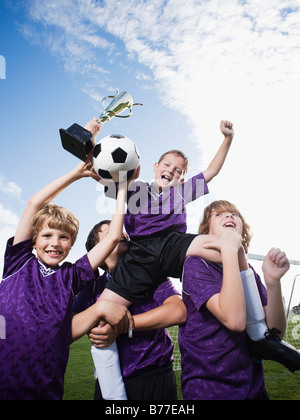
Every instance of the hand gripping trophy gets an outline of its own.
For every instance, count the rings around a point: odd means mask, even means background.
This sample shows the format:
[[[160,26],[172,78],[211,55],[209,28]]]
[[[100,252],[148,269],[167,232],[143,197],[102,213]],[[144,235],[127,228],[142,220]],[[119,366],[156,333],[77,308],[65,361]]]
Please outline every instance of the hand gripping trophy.
[[[88,154],[92,151],[94,147],[92,134],[88,130],[75,123],[66,130],[59,129],[63,148],[83,161],[86,161]],[[131,116],[132,112],[132,107],[138,105],[142,106],[142,104],[137,103],[133,103],[133,98],[129,93],[116,91],[118,93],[114,96],[108,96],[102,99],[104,110],[98,119],[97,122],[102,124],[108,121],[114,117],[127,118]],[[105,108],[105,101],[110,98],[114,100]],[[124,116],[118,115],[127,109],[129,110],[129,114]]]

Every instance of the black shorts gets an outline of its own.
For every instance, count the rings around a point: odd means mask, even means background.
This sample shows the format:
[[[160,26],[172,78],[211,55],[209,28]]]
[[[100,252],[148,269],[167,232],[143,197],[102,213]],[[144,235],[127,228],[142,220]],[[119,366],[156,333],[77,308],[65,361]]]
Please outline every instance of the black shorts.
[[[107,288],[131,302],[139,302],[144,301],[153,290],[164,280],[168,277],[181,278],[184,263],[187,251],[191,243],[198,235],[188,234],[182,234],[174,232],[150,236],[146,238],[131,240],[129,250],[119,262],[114,271],[113,278],[107,283]]]
[[[163,400],[178,400],[177,392],[176,377],[171,365],[165,367],[148,369],[148,370],[133,377],[128,378],[124,380],[128,400],[139,400],[137,401],[146,400],[156,401]],[[98,380],[97,379],[95,386],[94,400],[103,400]]]

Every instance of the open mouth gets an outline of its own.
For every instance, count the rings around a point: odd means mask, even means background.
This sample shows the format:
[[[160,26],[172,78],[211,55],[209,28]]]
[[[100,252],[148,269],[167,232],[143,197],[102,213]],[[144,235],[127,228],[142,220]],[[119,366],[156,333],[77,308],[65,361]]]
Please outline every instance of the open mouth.
[[[62,252],[58,251],[46,251],[46,254],[51,256],[54,257],[52,256],[58,257],[62,255]]]
[[[222,226],[225,226],[223,227],[229,228],[227,227],[231,228],[235,228],[236,226],[237,225],[233,222],[228,222]]]
[[[169,183],[170,183],[172,179],[169,177],[165,175],[162,175],[161,178],[161,180],[166,181]]]

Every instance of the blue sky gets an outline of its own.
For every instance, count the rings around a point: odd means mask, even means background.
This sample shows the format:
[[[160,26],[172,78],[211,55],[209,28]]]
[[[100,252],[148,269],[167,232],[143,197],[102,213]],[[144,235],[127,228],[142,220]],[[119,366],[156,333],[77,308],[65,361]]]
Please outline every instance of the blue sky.
[[[191,160],[190,176],[205,168],[223,140],[218,127],[222,118],[234,121],[236,136],[225,167],[210,187],[211,195],[189,208],[189,231],[195,232],[205,204],[215,199],[227,199],[237,204],[251,225],[254,235],[250,252],[264,255],[273,246],[284,248],[291,259],[300,259],[299,238],[299,119],[298,104],[300,93],[300,0],[190,0],[186,3],[179,0],[2,0],[0,4],[0,54],[6,62],[6,78],[0,81],[1,150],[0,161],[0,254],[4,248],[7,237],[12,236],[27,201],[36,191],[77,164],[77,160],[61,148],[58,130],[75,122],[82,125],[102,111],[101,98],[120,89],[131,93],[135,101],[144,103],[144,108],[135,108],[131,119],[123,120],[115,119],[104,125],[99,138],[114,133],[126,135],[137,143],[142,159],[142,178],[152,180],[153,165],[161,154],[169,149],[178,148],[186,152]],[[104,200],[101,188],[91,180],[82,180],[72,186],[57,198],[56,202],[70,208],[81,221],[80,236],[69,258],[76,259],[82,255],[84,242],[90,228],[99,220],[110,216],[114,204]],[[295,272],[291,271],[286,281],[288,292]]]

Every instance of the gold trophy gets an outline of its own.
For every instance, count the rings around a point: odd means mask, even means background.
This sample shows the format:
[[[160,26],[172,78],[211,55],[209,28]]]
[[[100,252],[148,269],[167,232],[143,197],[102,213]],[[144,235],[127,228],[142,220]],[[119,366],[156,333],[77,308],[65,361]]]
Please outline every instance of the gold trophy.
[[[66,130],[59,129],[63,148],[83,161],[86,161],[88,154],[94,149],[93,138],[91,132],[75,123]],[[132,107],[137,105],[142,106],[142,104],[137,103],[133,103],[133,99],[130,93],[117,91],[117,95],[103,98],[102,103],[104,107],[104,110],[98,119],[97,122],[102,124],[108,121],[114,117],[123,118],[129,118],[132,114]],[[109,105],[105,108],[105,103],[108,98],[113,99]],[[129,110],[129,115],[118,115],[127,109]]]

